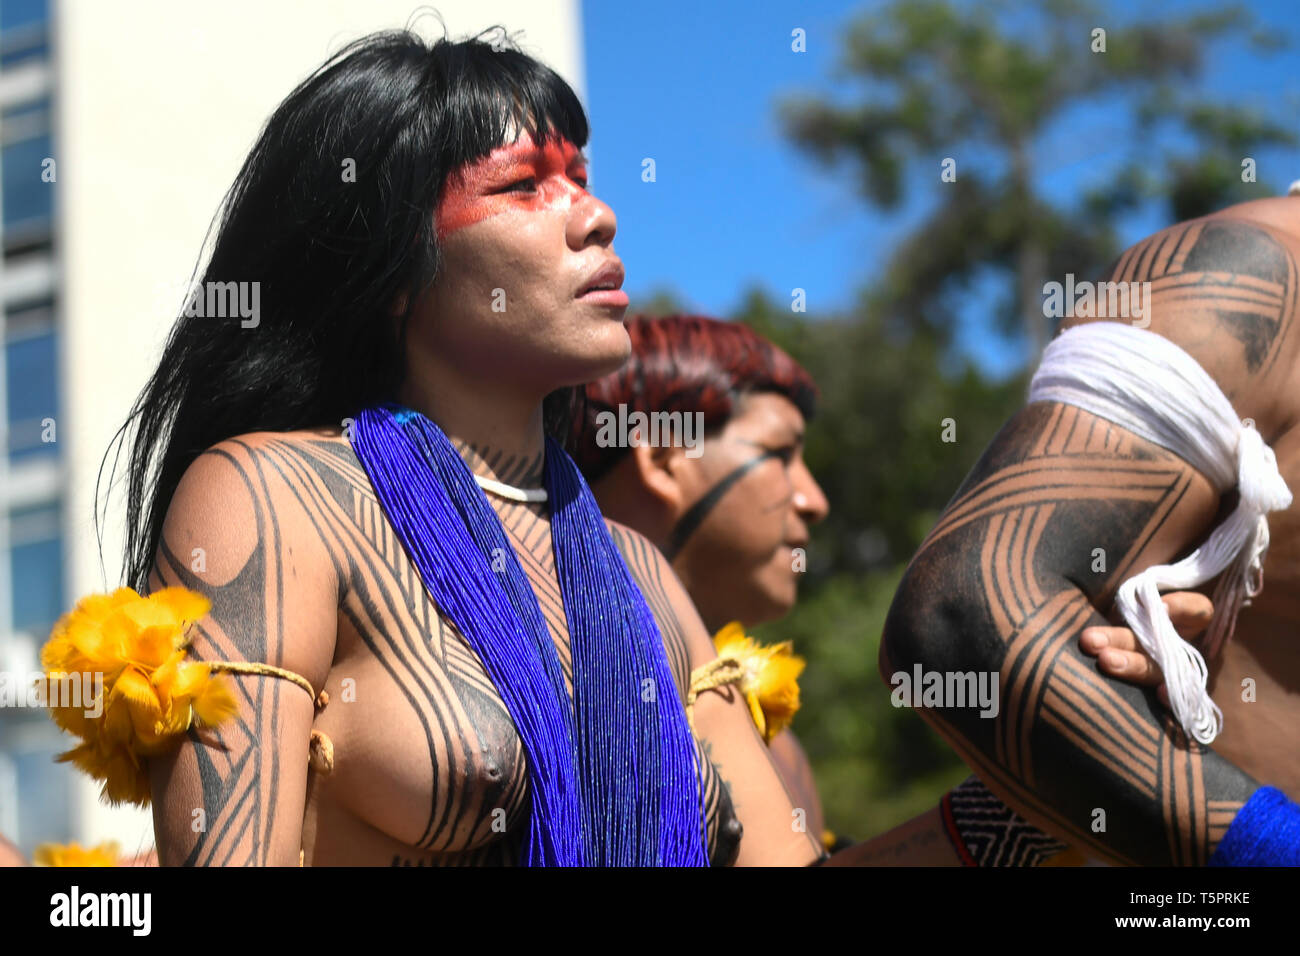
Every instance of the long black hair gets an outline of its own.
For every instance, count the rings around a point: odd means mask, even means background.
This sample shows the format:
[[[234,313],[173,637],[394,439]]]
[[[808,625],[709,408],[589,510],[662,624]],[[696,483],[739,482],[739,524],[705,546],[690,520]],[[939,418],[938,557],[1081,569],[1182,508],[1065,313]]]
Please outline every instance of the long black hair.
[[[434,228],[435,205],[450,172],[489,153],[526,129],[541,146],[557,134],[583,148],[589,133],[586,115],[573,89],[551,69],[518,49],[499,25],[468,39],[427,41],[407,30],[377,33],[355,41],[330,58],[283,101],[267,122],[222,204],[215,240],[196,292],[226,283],[259,283],[259,308],[254,324],[238,313],[226,318],[205,317],[196,297],[176,320],[159,363],[113,443],[138,419],[127,472],[126,584],[144,593],[172,494],[190,463],[210,446],[241,433],[335,426],[371,403],[396,400],[404,376],[406,327],[417,300],[437,275],[440,259]],[[542,408],[547,432],[562,440],[581,403],[581,388],[564,388],[547,395]]]

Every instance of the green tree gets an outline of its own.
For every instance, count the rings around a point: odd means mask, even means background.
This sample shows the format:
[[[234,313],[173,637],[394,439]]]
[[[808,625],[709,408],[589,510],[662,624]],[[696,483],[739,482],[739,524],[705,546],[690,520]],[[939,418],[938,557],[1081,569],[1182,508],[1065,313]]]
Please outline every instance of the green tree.
[[[1295,145],[1297,138],[1287,125],[1233,102],[1216,103],[1187,91],[1215,41],[1243,40],[1261,52],[1277,50],[1282,38],[1253,29],[1252,15],[1240,7],[1134,22],[1085,0],[1042,0],[1014,5],[988,0],[958,6],[943,0],[903,0],[854,19],[845,30],[839,80],[863,82],[869,94],[847,106],[807,97],[788,97],[777,110],[791,141],[825,164],[846,160],[858,170],[861,196],[884,210],[898,206],[908,186],[928,179],[940,187],[934,211],[897,249],[879,285],[892,320],[952,333],[952,297],[984,269],[1006,275],[1013,307],[1001,311],[1007,331],[1025,333],[1036,356],[1052,331],[1042,311],[1043,281],[1069,273],[1097,274],[1117,253],[1115,218],[1146,201],[1165,202],[1172,221],[1207,213],[1240,200],[1277,194],[1273,184],[1242,181],[1242,160],[1270,147]],[[1057,126],[1074,108],[1112,105],[1120,122],[1100,134],[1106,146],[1128,154],[1118,174],[1083,193],[1070,209],[1043,196],[1034,176],[1051,170],[1045,155],[1068,137],[1072,157],[1096,151],[1087,129],[1061,134]],[[940,184],[941,162],[954,160],[956,180]]]
[[[1077,0],[1045,0],[1016,6],[985,0],[959,6],[942,0],[901,0],[856,17],[845,29],[839,79],[861,83],[862,95],[846,103],[791,96],[778,107],[779,118],[792,142],[820,162],[852,164],[861,199],[881,210],[899,209],[910,189],[930,189],[935,201],[922,223],[898,243],[880,274],[846,315],[808,317],[751,290],[734,316],[777,342],[810,371],[821,388],[820,411],[808,431],[806,459],[833,505],[829,520],[814,529],[798,606],[786,619],[758,628],[762,640],[791,640],[810,663],[802,681],[804,705],[793,726],[813,760],[831,827],[864,838],[929,807],[967,771],[945,743],[914,715],[893,707],[875,664],[880,634],[900,571],[995,431],[1024,399],[1025,374],[993,382],[955,348],[954,333],[973,283],[994,278],[998,329],[1036,354],[1053,330],[1043,312],[1042,285],[1051,278],[1098,276],[1120,251],[1119,223],[1126,212],[1158,209],[1169,222],[1204,214],[1234,202],[1278,193],[1260,164],[1260,183],[1242,181],[1242,159],[1297,140],[1283,124],[1235,103],[1217,103],[1189,91],[1212,44],[1237,38],[1264,50],[1278,44],[1253,32],[1251,17],[1238,8],[1139,22]],[[1099,148],[1117,154],[1108,179],[1079,191],[1073,204],[1044,196],[1039,179],[1060,164],[1061,123],[1077,108],[1100,107],[1114,120]],[[1068,132],[1067,159],[1088,161],[1100,144]],[[941,162],[956,159],[956,180],[941,180]],[[1105,29],[1105,52],[1095,51],[1098,27]]]

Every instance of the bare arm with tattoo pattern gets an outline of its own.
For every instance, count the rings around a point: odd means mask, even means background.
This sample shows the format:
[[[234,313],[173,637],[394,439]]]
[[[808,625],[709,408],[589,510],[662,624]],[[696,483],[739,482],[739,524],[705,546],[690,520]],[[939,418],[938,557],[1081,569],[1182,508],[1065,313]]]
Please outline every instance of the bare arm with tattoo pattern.
[[[322,687],[332,659],[337,613],[336,578],[322,560],[323,551],[269,503],[285,489],[275,461],[242,439],[230,439],[201,454],[183,476],[169,508],[151,580],[151,589],[180,584],[201,592],[213,602],[211,611],[193,630],[192,659],[263,662],[297,672],[317,688]],[[301,687],[277,677],[223,675],[237,686],[238,717],[216,728],[190,732],[188,742],[171,755],[150,761],[155,827],[160,865],[297,865],[299,861],[313,702]]]
[[[982,719],[976,709],[920,708],[920,715],[942,733],[988,786],[1032,821],[1094,854],[1122,863],[1203,865],[1257,783],[1237,767],[1186,738],[1150,692],[1103,678],[1077,646],[1078,633],[1088,625],[1102,625],[1118,585],[1137,570],[1184,555],[1212,528],[1221,504],[1206,479],[1170,453],[1075,407],[1037,402],[1018,413],[994,439],[913,559],[891,607],[882,648],[882,670],[993,671],[1000,676],[1001,701],[996,719]],[[1274,443],[1291,420],[1278,407],[1296,355],[1297,238],[1251,221],[1218,217],[1179,224],[1133,247],[1119,260],[1110,279],[1151,282],[1150,328],[1184,348],[1213,376],[1241,416],[1255,418],[1266,441]],[[1106,571],[1095,572],[1095,548],[1107,554]],[[1099,809],[1107,814],[1105,832],[1093,830]]]

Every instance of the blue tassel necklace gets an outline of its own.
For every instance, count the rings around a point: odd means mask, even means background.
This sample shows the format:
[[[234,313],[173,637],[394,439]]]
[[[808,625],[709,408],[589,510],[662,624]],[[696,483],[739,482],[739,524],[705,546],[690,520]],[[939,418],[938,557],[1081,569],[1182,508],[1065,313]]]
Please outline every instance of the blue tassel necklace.
[[[569,629],[574,693],[570,701],[557,652],[535,594],[500,521],[464,460],[440,428],[424,415],[394,403],[365,408],[355,418],[351,442],[385,512],[439,610],[455,624],[482,661],[520,736],[527,762],[531,806],[519,860],[523,865],[668,866],[707,865],[704,820],[693,741],[654,618],[612,539],[588,486],[570,457],[554,439],[546,437],[544,480],[550,505],[555,566]]]

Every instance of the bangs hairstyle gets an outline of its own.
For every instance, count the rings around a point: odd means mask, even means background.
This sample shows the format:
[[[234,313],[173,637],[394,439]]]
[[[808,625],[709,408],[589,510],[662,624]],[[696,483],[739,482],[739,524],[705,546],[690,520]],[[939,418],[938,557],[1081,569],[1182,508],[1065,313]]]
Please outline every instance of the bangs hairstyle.
[[[703,413],[705,434],[716,434],[730,421],[741,398],[749,393],[780,393],[797,406],[807,421],[814,417],[818,391],[809,373],[784,351],[743,323],[692,315],[653,317],[636,315],[625,322],[633,347],[627,363],[618,371],[586,386],[586,405],[571,429],[568,449],[590,485],[601,478],[630,450],[626,447],[602,447],[597,444],[597,416],[603,412],[617,413],[619,404],[626,404],[627,411]]]
[[[586,115],[573,89],[550,68],[517,49],[499,26],[465,40],[427,42],[409,30],[376,33],[347,45],[292,91],[269,118],[228,193],[209,233],[212,251],[195,290],[212,289],[208,283],[259,283],[260,305],[255,326],[241,327],[241,317],[177,316],[156,369],[108,449],[136,423],[127,473],[126,584],[144,592],[172,495],[188,465],[205,449],[242,433],[337,426],[369,404],[396,400],[403,382],[406,329],[416,301],[438,274],[440,263],[433,213],[450,173],[529,132],[541,146],[559,135],[582,149],[590,135]],[[547,431],[562,440],[579,410],[582,390],[568,387],[547,395],[542,408]]]

